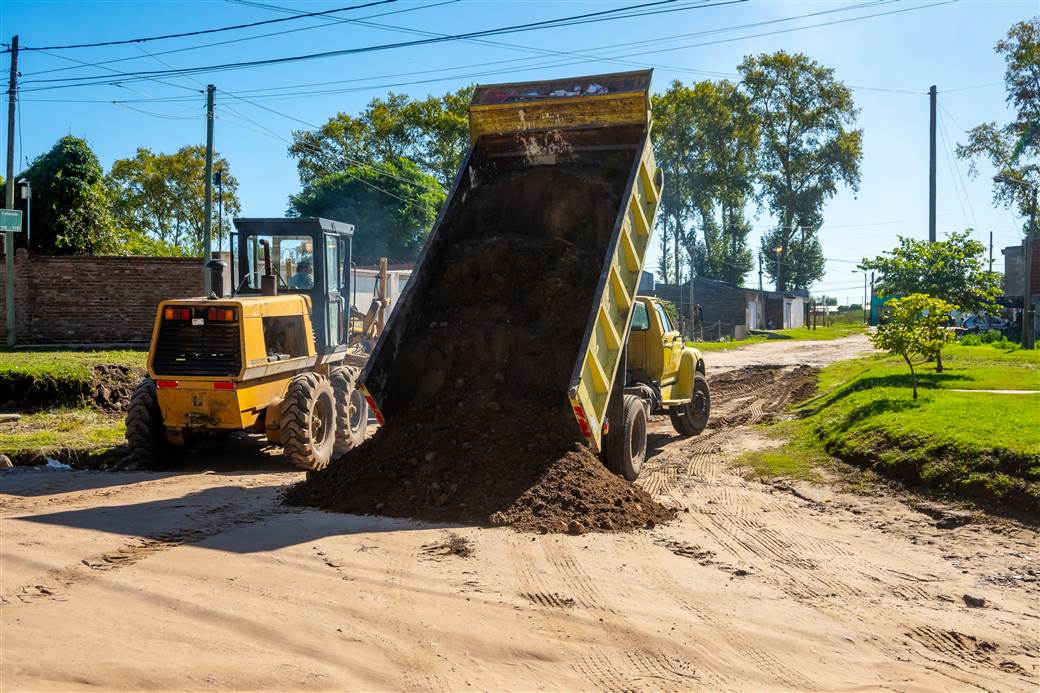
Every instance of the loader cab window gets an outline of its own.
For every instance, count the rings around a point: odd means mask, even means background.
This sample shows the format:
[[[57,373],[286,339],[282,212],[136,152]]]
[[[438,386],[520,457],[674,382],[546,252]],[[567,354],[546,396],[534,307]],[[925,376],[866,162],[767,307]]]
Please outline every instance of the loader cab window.
[[[309,291],[314,288],[315,269],[313,264],[314,250],[314,240],[309,236],[298,236],[251,234],[245,238],[246,248],[246,266],[237,271],[244,276],[243,289],[257,290],[261,289],[261,277],[265,270],[264,251],[260,241],[265,240],[271,244],[271,272],[277,277],[278,291]]]
[[[649,321],[647,309],[645,304],[641,302],[636,302],[633,314],[631,329],[634,331],[645,331],[649,329]]]

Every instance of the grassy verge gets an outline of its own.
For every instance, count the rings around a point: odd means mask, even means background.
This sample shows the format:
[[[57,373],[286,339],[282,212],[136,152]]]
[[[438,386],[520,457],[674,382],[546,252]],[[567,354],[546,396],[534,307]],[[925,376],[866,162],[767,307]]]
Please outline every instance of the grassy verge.
[[[751,344],[765,342],[774,339],[788,339],[802,341],[825,341],[862,333],[866,331],[866,326],[862,323],[861,316],[842,316],[827,326],[820,324],[815,330],[803,327],[784,330],[770,330],[768,335],[751,335],[744,339],[740,340],[696,342],[687,342],[688,345],[703,351],[714,351],[734,349]]]
[[[799,471],[818,467],[829,456],[941,493],[981,501],[1002,510],[1035,512],[1040,505],[1040,394],[1017,395],[982,392],[987,389],[1040,390],[1040,352],[1006,352],[988,347],[952,346],[944,354],[945,373],[936,373],[934,364],[920,364],[920,397],[912,401],[908,369],[894,357],[872,357],[833,364],[821,372],[817,396],[795,408],[804,417],[784,423],[778,431],[790,439],[776,450],[748,454],[737,460],[761,474],[797,476]]]
[[[126,384],[136,381],[144,369],[146,353],[142,351],[120,350],[90,351],[48,350],[0,350],[0,406],[20,410],[65,406],[77,406],[99,400],[101,405],[107,405],[108,396],[115,387],[125,389]]]
[[[63,408],[25,415],[16,422],[0,422],[0,451],[9,456],[15,464],[29,464],[41,462],[48,457],[64,461],[75,461],[84,456],[103,452],[124,443],[125,429],[122,416],[84,408],[70,409]]]

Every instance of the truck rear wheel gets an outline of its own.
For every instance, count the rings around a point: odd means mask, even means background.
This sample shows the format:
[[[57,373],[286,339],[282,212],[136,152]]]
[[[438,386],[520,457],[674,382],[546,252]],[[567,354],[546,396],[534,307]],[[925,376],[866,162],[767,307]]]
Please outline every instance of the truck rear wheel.
[[[287,459],[299,468],[312,471],[324,468],[331,459],[336,436],[336,413],[335,396],[332,385],[326,377],[316,373],[300,373],[291,380],[281,406],[280,434],[284,453]]]
[[[707,427],[710,411],[710,391],[706,379],[701,373],[695,375],[692,397],[689,403],[669,409],[669,415],[673,426],[677,433],[684,436],[691,436],[700,434]]]
[[[357,386],[358,370],[344,366],[333,370],[330,378],[335,392],[336,410],[336,434],[333,454],[337,457],[346,453],[364,441],[367,433],[368,407],[362,392]]]
[[[634,395],[624,395],[621,408],[619,421],[612,421],[607,437],[606,460],[608,469],[630,481],[634,482],[638,477],[646,455],[647,443],[647,420],[646,409],[641,399]]]
[[[150,378],[146,378],[135,388],[128,405],[125,419],[126,435],[130,458],[143,466],[150,467],[160,466],[168,459],[172,446],[167,439],[156,394],[156,385]]]

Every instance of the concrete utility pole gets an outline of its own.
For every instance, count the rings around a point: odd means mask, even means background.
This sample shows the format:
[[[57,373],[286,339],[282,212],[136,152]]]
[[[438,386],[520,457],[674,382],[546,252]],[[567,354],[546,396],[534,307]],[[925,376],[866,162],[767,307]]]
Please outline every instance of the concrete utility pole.
[[[5,209],[15,209],[14,198],[14,143],[17,89],[17,62],[19,46],[19,37],[14,35],[11,45],[11,58],[8,97],[7,147],[6,154],[6,190]],[[14,233],[8,230],[5,234],[6,273],[6,312],[7,346],[14,347],[16,339],[15,282],[15,250]]]
[[[867,276],[866,272],[864,272],[864,297],[863,306],[864,320],[864,324],[869,324],[868,315],[868,307],[867,303],[868,299]]]
[[[203,227],[204,241],[203,273],[204,277],[204,293],[207,297],[212,289],[210,285],[210,272],[204,267],[212,257],[211,219],[212,205],[213,163],[214,98],[215,86],[211,84],[207,86],[207,133],[205,175],[205,194]]]
[[[936,119],[937,97],[936,85],[932,85],[929,90],[930,104],[930,136],[929,179],[929,241],[934,243],[937,239],[936,228],[936,202],[937,184],[936,147]]]
[[[1034,347],[1036,311],[1033,306],[1032,287],[1032,269],[1034,250],[1040,230],[1037,225],[1038,187],[1032,186],[1032,199],[1030,221],[1030,232],[1023,243],[1024,258],[1023,319],[1023,331],[1021,343],[1023,348],[1031,351]]]
[[[989,233],[989,259],[988,261],[989,265],[988,270],[992,273],[993,261],[993,232],[992,229]]]

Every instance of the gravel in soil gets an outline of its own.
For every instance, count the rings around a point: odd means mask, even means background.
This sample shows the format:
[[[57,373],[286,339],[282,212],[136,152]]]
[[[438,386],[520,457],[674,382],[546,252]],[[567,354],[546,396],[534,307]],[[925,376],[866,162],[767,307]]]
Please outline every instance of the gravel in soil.
[[[588,174],[536,168],[475,189],[462,214],[446,232],[454,243],[427,268],[429,285],[386,387],[384,410],[390,421],[368,441],[287,492],[287,503],[343,512],[364,513],[438,521],[512,526],[523,530],[577,533],[634,529],[664,521],[674,515],[639,488],[610,473],[582,440],[565,395],[590,310],[606,242],[620,201],[613,186]],[[541,212],[524,215],[510,203],[519,190],[528,202],[520,207]],[[553,204],[540,206],[531,201],[551,197]]]

